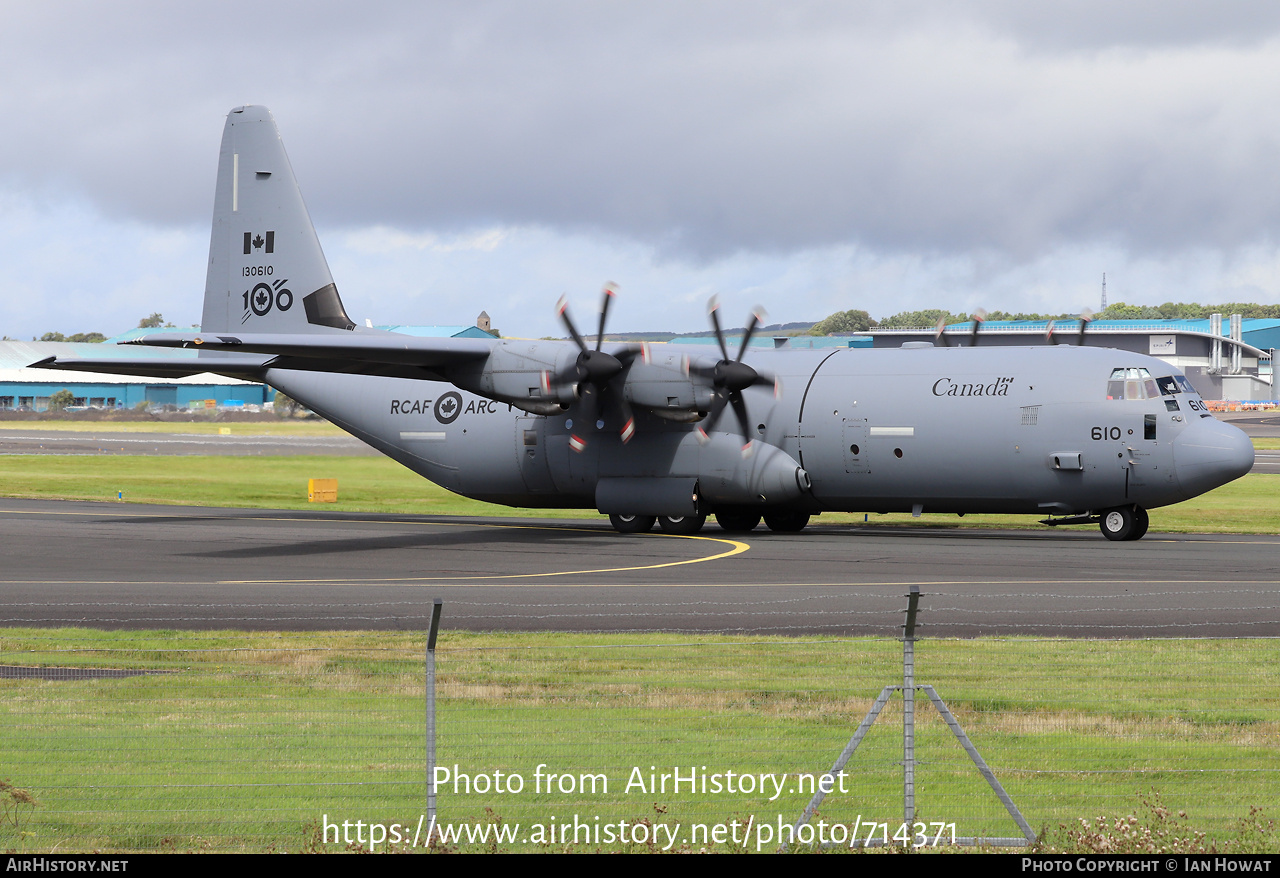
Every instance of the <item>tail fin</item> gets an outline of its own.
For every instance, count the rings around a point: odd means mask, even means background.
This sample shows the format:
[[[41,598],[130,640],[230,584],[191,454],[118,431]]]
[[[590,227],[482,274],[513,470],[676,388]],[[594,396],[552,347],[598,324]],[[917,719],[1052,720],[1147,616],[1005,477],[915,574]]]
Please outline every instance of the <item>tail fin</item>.
[[[233,109],[228,115],[221,144],[202,324],[203,332],[237,331],[260,333],[324,333],[353,330],[354,325],[345,312],[309,216],[272,115],[264,106],[246,106]]]

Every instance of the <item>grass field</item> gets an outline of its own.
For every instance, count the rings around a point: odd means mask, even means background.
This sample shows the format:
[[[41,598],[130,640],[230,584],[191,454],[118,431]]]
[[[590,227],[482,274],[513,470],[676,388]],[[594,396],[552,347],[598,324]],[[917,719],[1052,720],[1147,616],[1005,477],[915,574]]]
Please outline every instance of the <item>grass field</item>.
[[[0,631],[0,662],[28,666],[145,668],[175,673],[118,680],[0,680],[5,778],[35,799],[0,827],[0,845],[16,850],[342,850],[315,837],[323,819],[413,824],[424,809],[423,639],[421,634],[169,632],[8,629]],[[444,631],[438,648],[439,764],[470,776],[519,775],[527,786],[516,793],[440,792],[442,820],[523,827],[521,839],[550,819],[665,824],[793,823],[809,797],[798,777],[828,768],[882,687],[901,681],[900,643],[889,640],[664,635],[476,634]],[[1049,844],[1069,847],[1060,826],[1103,815],[1153,820],[1142,802],[1157,797],[1187,830],[1207,832],[1219,845],[1274,847],[1275,835],[1241,830],[1252,806],[1275,814],[1280,762],[1280,642],[1227,640],[1065,641],[982,639],[917,643],[917,680],[934,685],[1037,832],[1048,829]],[[1017,835],[1016,828],[921,693],[917,698],[917,807],[920,821],[955,823],[957,835]],[[832,793],[818,816],[829,824],[901,821],[901,701],[894,696],[851,763],[844,794]],[[786,774],[783,793],[650,790],[649,775],[704,766],[706,774]],[[567,776],[604,775],[593,791],[533,790],[538,766]],[[517,850],[626,849],[627,845],[517,842],[497,846]]]

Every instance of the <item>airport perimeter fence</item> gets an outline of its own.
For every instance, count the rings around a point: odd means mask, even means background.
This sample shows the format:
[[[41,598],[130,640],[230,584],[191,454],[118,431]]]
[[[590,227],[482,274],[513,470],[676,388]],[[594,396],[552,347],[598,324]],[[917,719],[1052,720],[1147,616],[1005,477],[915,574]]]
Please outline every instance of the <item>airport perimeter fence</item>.
[[[426,849],[429,826],[423,633],[102,632],[81,630],[0,629],[0,848],[22,852],[395,850]],[[687,633],[484,634],[449,630],[447,604],[435,661],[438,848],[469,850],[777,850],[885,687],[903,684],[902,613],[884,614],[881,636],[691,635]],[[1266,638],[1091,639],[1004,636],[972,639],[923,638],[914,644],[914,684],[933,688],[1035,832],[1060,845],[1081,822],[1128,817],[1165,833],[1237,840],[1274,852],[1280,844],[1253,810],[1280,817],[1280,641]],[[1018,837],[1020,828],[923,691],[914,700],[914,819],[904,832],[903,692],[894,689],[796,843],[901,840],[929,845],[939,837]],[[848,613],[862,612],[851,594]]]

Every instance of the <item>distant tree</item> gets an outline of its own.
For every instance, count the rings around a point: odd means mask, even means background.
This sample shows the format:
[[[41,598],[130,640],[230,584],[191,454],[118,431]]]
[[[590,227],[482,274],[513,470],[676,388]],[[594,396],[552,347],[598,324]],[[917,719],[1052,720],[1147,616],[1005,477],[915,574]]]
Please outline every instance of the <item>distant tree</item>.
[[[138,328],[147,328],[174,327],[173,323],[164,321],[162,314],[154,312],[148,317],[139,321]]]
[[[879,322],[879,329],[930,328],[936,326],[940,319],[944,319],[947,324],[967,322],[971,319],[970,315],[962,313],[952,313],[939,309],[897,313]]]
[[[49,410],[54,411],[61,411],[74,404],[75,396],[69,389],[62,389],[50,395],[49,400]]]
[[[986,320],[1007,321],[1040,321],[1070,319],[1076,319],[1080,315],[1071,313],[1049,314],[1015,312],[994,311],[987,314]]]
[[[273,409],[277,416],[284,418],[291,418],[300,408],[299,404],[294,400],[281,392],[277,391],[273,400]]]
[[[101,333],[96,332],[86,333],[78,333],[68,336],[58,332],[48,332],[40,337],[38,341],[45,342],[66,342],[89,343],[100,343],[104,341],[106,337]]]
[[[877,324],[865,310],[848,310],[841,312],[836,312],[815,324],[808,330],[810,334],[824,336],[844,332],[865,332]]]
[[[1099,319],[1114,320],[1141,320],[1164,319],[1160,309],[1152,306],[1129,305],[1123,302],[1118,302],[1111,305],[1095,316]]]

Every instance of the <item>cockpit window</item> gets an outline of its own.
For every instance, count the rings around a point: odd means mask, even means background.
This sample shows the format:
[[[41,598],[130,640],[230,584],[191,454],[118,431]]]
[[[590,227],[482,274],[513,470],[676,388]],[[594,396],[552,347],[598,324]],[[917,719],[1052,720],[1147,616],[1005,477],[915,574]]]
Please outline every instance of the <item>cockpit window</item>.
[[[1196,392],[1194,388],[1185,376],[1181,375],[1175,375],[1174,377],[1178,385],[1184,393],[1195,394]]]
[[[1122,399],[1137,400],[1159,397],[1160,391],[1146,368],[1114,368],[1108,381],[1107,398],[1114,400]]]
[[[1173,376],[1168,376],[1157,379],[1157,383],[1161,391],[1162,395],[1171,396],[1182,392]]]

